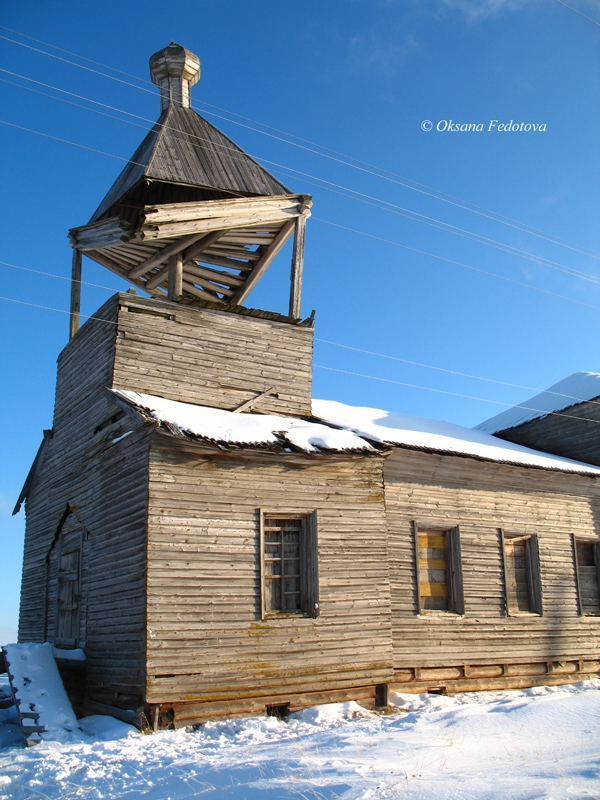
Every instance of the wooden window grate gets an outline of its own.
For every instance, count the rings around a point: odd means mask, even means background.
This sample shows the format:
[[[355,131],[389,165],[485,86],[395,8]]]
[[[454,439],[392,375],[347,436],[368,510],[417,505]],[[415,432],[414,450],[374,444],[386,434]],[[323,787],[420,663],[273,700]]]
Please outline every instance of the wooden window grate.
[[[573,552],[575,564],[575,571],[579,608],[579,614],[586,616],[600,616],[600,543],[596,540],[578,538],[573,535]]]
[[[270,516],[260,511],[261,527],[261,609],[262,617],[284,614],[293,614],[304,613],[313,616],[318,616],[317,564],[316,512],[302,517],[294,517],[274,514]]]
[[[502,545],[506,605],[507,615],[532,614],[542,615],[542,593],[538,541],[536,535],[521,536],[507,534],[500,530]]]

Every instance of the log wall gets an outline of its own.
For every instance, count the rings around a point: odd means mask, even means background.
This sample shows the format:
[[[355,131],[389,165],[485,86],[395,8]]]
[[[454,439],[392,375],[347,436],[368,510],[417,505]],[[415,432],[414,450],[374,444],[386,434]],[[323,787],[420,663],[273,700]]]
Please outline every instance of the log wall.
[[[340,692],[344,698],[356,688],[389,682],[391,675],[391,641],[387,552],[380,457],[304,457],[291,454],[223,454],[156,434],[151,452],[150,474],[148,598],[147,697],[149,704],[192,704],[191,719],[243,707],[239,702],[252,697],[262,708],[271,701],[302,703],[297,696],[313,692]],[[261,620],[259,529],[259,508],[272,513],[317,513],[320,616],[315,619],[296,614]]]
[[[583,402],[562,410],[559,415],[549,415],[535,419],[497,434],[500,438],[540,450],[600,466],[600,404],[597,400],[593,402]]]
[[[118,409],[106,399],[104,389],[112,383],[118,300],[112,299],[78,332],[59,356],[53,435],[47,444],[26,502],[26,532],[19,629],[19,641],[54,641],[56,618],[56,586],[57,552],[53,546],[68,507],[86,532],[83,551],[87,559],[82,576],[80,636],[88,658],[88,696],[128,707],[142,700],[144,681],[145,611],[145,558],[148,454],[147,431],[123,415],[111,422]]]
[[[469,676],[468,665],[495,665],[490,674],[473,672],[472,678],[510,676],[500,665],[537,665],[534,671],[546,673],[548,662],[591,661],[595,672],[600,654],[600,616],[579,616],[571,534],[597,536],[600,529],[600,486],[597,479],[538,469],[529,469],[465,458],[397,449],[385,461],[385,490],[389,539],[394,666],[398,679],[415,681],[415,686],[424,686],[414,668],[455,668],[455,678]],[[465,611],[464,616],[450,613],[418,613],[415,558],[411,520],[424,527],[447,530],[459,525]],[[501,544],[498,528],[509,534],[538,535],[544,615],[507,616]],[[553,682],[551,678],[534,678],[533,683]],[[512,675],[529,674],[515,666]]]
[[[129,295],[119,295],[119,323],[113,387],[157,395],[169,399],[231,410],[273,386],[278,396],[262,398],[255,408],[259,412],[299,415],[311,415],[312,329],[300,325],[209,309],[193,308],[174,303],[148,300]]]

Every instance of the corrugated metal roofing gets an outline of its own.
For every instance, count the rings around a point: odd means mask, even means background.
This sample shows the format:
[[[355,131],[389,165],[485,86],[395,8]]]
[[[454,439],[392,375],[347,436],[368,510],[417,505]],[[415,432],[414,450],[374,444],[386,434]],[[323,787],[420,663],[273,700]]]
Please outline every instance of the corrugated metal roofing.
[[[136,151],[92,217],[90,223],[97,220],[144,177],[171,183],[203,187],[243,195],[273,196],[290,194],[292,192],[226,136],[192,109],[171,105],[162,115]]]
[[[226,449],[233,447],[263,448],[316,454],[325,453],[356,453],[376,455],[382,450],[352,432],[305,419],[268,414],[242,413],[176,401],[128,390],[108,389],[108,397],[125,404],[126,411],[132,409],[171,435],[213,443]]]

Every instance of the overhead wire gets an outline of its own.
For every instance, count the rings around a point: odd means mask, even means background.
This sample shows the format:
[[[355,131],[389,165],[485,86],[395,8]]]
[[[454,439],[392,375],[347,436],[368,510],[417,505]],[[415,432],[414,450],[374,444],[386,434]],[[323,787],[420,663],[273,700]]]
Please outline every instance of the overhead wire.
[[[397,247],[472,271],[510,283],[515,285],[599,311],[600,307],[596,306],[543,289],[502,276],[443,257],[367,233],[312,216],[312,218],[316,221]],[[139,163],[93,148],[18,125],[0,119],[0,123],[17,129],[36,134],[49,139],[72,145],[85,150],[110,157],[136,165]]]
[[[517,281],[513,279],[493,273],[474,267],[440,256],[389,240],[375,235],[326,220],[311,216],[313,220],[350,232],[421,255],[423,255],[490,277],[541,293],[595,310],[600,310],[600,307],[596,306],[537,287]]]
[[[344,349],[354,352],[382,358],[393,361],[449,374],[456,376],[503,386],[552,395],[577,402],[589,402],[595,405],[600,405],[599,402],[563,393],[499,380],[471,374],[414,361],[387,354],[380,353],[320,338],[315,336],[313,341]],[[108,291],[114,291],[113,287],[108,287],[78,279],[74,280],[69,277],[17,265],[8,262],[0,261],[0,265],[18,270],[43,276],[73,282]]]
[[[429,391],[440,394],[448,395],[460,398],[485,402],[541,413],[545,415],[564,417],[580,421],[589,422],[600,424],[600,420],[595,420],[591,418],[576,416],[562,413],[558,411],[550,411],[538,409],[521,404],[513,404],[502,401],[494,400],[453,392],[448,390],[438,389],[412,384],[391,379],[378,377],[350,371],[314,364],[313,367],[319,369],[349,375],[355,377],[365,378],[415,389]]]
[[[559,4],[579,15],[596,25],[600,26],[600,22],[589,17],[584,14],[571,6],[568,5],[561,0],[556,0]]]
[[[370,235],[363,232],[348,228],[344,226],[337,225],[326,220],[316,220],[328,224],[329,224],[342,229],[350,231],[357,234],[364,235],[377,240],[396,246],[402,247],[427,256],[435,258],[439,258],[449,263],[479,272],[483,274],[498,278],[509,282],[514,283],[525,288],[529,288],[534,289],[558,298],[572,302],[580,303],[580,305],[584,305],[591,308],[596,308],[596,307],[585,304],[578,301],[549,292],[545,290],[537,289],[537,287],[533,287],[526,284],[523,284],[501,276],[495,275],[466,265],[436,256],[433,254],[427,253],[410,248],[395,242]],[[51,136],[47,134],[20,126],[9,123],[5,121],[2,121],[3,123],[11,126],[17,128],[56,140],[65,143],[100,154],[115,158],[124,161],[131,161],[128,159],[122,158],[109,153],[82,145],[57,137]],[[130,116],[134,116],[147,122],[152,123],[152,121],[145,118],[134,115],[116,108],[109,106],[79,95],[73,95],[80,99],[109,108],[118,112],[118,113],[125,114]],[[408,216],[408,218],[412,219],[415,217],[407,215],[415,215],[419,217],[424,216],[411,211],[410,209],[403,209],[400,207],[382,200],[378,198],[370,198],[376,203],[382,203],[389,206],[394,207],[401,209],[407,213],[402,214],[402,216]],[[504,249],[505,252],[509,252],[509,250],[503,248],[509,248],[516,251],[516,252],[512,254],[517,254],[519,253],[524,254],[534,260],[538,263],[540,263],[540,259],[537,258],[531,254],[527,254],[525,251],[520,251],[515,248],[512,248],[512,246],[501,243],[494,242],[494,240],[486,240],[495,243],[493,244],[499,245],[499,249]],[[585,276],[595,282],[598,280],[593,276],[587,275],[587,277],[585,273],[579,273],[576,271],[566,267],[563,268],[562,265],[556,265],[555,262],[546,262],[546,266],[552,264],[571,274],[576,277],[583,277]],[[13,302],[18,302],[24,305],[28,305],[37,308],[56,311],[63,313],[69,314],[71,312],[63,312],[59,309],[54,309],[44,306],[38,306],[34,304],[28,303],[21,301],[14,300],[10,298],[0,298],[6,300]],[[124,75],[128,77],[132,77],[136,80],[142,81],[144,79],[140,79],[135,76],[129,74],[108,66],[104,65],[99,62],[95,62],[90,59],[85,59],[95,64],[114,71]],[[63,278],[63,276],[56,276],[49,273],[44,273],[40,271],[36,270],[32,270],[25,268],[18,267],[15,265],[10,265],[5,262],[0,262],[8,266],[14,267],[18,269],[23,269],[26,271],[35,272],[42,275],[46,275],[54,277],[58,277],[67,280],[71,280],[68,278]],[[434,227],[440,227],[438,225],[446,226],[440,229],[445,230],[447,228],[454,228],[457,226],[452,226],[439,220],[433,220],[433,218],[427,218],[425,219],[433,221],[429,224],[435,223],[439,223],[439,225],[434,224]],[[284,168],[289,169],[293,172],[300,174],[307,177],[311,177],[315,180],[320,181],[324,183],[328,183],[333,186],[338,186],[318,177],[313,176],[309,176],[296,170],[286,167]],[[457,374],[465,377],[469,377],[496,383],[502,383],[504,382],[495,381],[492,379],[488,379],[478,376],[470,376],[463,373],[452,373]],[[410,363],[415,364],[417,362],[411,362],[391,356],[387,356],[383,354],[369,353],[373,355],[378,355],[385,358],[390,358],[394,360],[403,361],[406,363]],[[348,346],[337,343],[329,342],[325,343],[331,344],[348,349],[355,350],[359,352],[370,352],[368,351],[364,351],[357,348],[352,348]],[[481,239],[485,239],[487,238],[474,233],[468,231],[464,232],[471,235],[463,238],[471,238],[471,236],[478,237],[472,240],[474,241],[478,241]],[[493,401],[487,400],[483,398],[474,398],[470,396],[462,395],[456,395],[458,396],[465,397],[469,399],[473,399],[480,400],[486,402],[493,402],[498,403],[501,401]],[[92,284],[81,280],[81,283],[99,288],[106,289],[112,291],[109,287],[104,287],[97,284]],[[366,377],[377,380],[384,380],[388,381],[390,379],[384,379],[376,378],[373,376],[365,376],[358,373],[347,373],[362,377]],[[450,370],[446,370],[442,368],[432,367],[429,365],[421,365],[417,364],[417,365],[446,372],[454,372]],[[66,92],[64,90],[44,84],[40,84],[57,91],[66,93],[71,95],[74,93]],[[356,192],[350,188],[340,186],[339,188],[345,191],[360,195],[361,193]],[[109,78],[116,80],[113,76],[105,75],[95,70],[89,70],[101,75],[104,77]],[[424,390],[436,391],[437,392],[441,392],[444,390],[438,390],[430,389],[427,387],[415,387],[413,388],[420,388]],[[68,61],[65,59],[60,59],[74,66],[78,66],[87,69],[81,65]],[[104,114],[104,116],[107,116],[113,119],[120,120],[126,122],[128,120],[122,120],[118,117],[113,117],[112,115]],[[67,51],[62,51],[68,54],[78,58],[85,58]],[[284,134],[292,137],[302,141],[309,141],[307,140],[301,140],[300,137],[297,137],[293,134]],[[48,55],[57,58],[51,54],[44,53],[36,48],[30,48],[46,55]],[[274,164],[277,166],[284,166],[282,165],[278,165],[265,159],[259,159],[264,161],[267,163]],[[22,78],[26,80],[33,80],[22,76],[18,76],[14,73],[9,73]],[[318,365],[314,365],[319,368],[324,369],[334,369],[332,368],[322,367]],[[52,97],[51,95],[47,95],[41,91],[37,93],[50,97]],[[80,104],[71,103],[69,104],[84,108],[86,108],[78,105]],[[521,388],[526,388],[530,390],[536,391],[530,387],[518,387]],[[517,222],[517,227],[521,230],[521,224]],[[555,243],[550,237],[547,237],[548,241]],[[46,43],[40,42],[41,43],[51,47],[56,47],[53,45],[47,45]],[[29,38],[37,42],[40,40],[34,40],[33,37],[24,37]],[[319,145],[313,145],[327,150],[329,148],[323,148]],[[565,242],[565,240],[558,240],[558,237],[553,237],[559,241]],[[96,113],[102,113],[97,111],[94,109],[87,109],[89,110],[96,111]],[[152,94],[156,94],[156,92],[149,90],[144,91],[151,91]],[[226,113],[232,114],[234,113],[223,110]],[[409,384],[401,384],[399,385],[412,386]],[[505,385],[516,386],[518,385],[512,384],[507,384]],[[244,119],[248,119],[240,116],[242,115],[235,115]],[[21,45],[24,43],[17,42],[13,42]],[[146,126],[137,125],[137,127],[141,127],[143,128]],[[467,203],[467,201],[459,201],[462,203]],[[34,81],[32,81],[39,84],[42,82]],[[255,123],[256,124],[263,125],[263,123]],[[1,70],[8,73],[8,70]],[[29,87],[19,87],[27,89]],[[352,166],[354,165],[348,164],[346,166]],[[365,197],[371,197],[366,195],[362,195]],[[523,226],[523,228],[527,228],[529,226]],[[7,37],[0,37],[1,38],[7,39]],[[18,35],[25,36],[22,34],[16,34]],[[374,167],[375,170],[380,168]],[[571,396],[565,395],[566,398]],[[15,41],[9,39],[7,41]],[[329,151],[335,153],[337,151]],[[370,203],[368,204],[372,205],[375,203]],[[374,206],[380,208],[382,206]],[[462,231],[464,229],[456,229]],[[133,87],[136,88],[143,88],[141,87]],[[506,220],[511,219],[509,218],[505,218]],[[93,319],[93,316],[88,318]],[[61,48],[54,48],[59,50]],[[6,82],[11,83],[10,80]],[[12,84],[17,86],[19,84]],[[344,156],[347,158],[352,158],[350,157]],[[525,406],[518,406],[523,408]],[[60,98],[53,98],[56,99],[62,99]],[[390,210],[388,209],[381,209],[384,210]],[[324,340],[317,340],[320,341],[326,341]],[[119,82],[127,83],[123,81]],[[30,91],[36,91],[30,89]],[[225,120],[231,122],[231,120]],[[357,161],[357,159],[351,159]],[[345,161],[340,163],[346,163]],[[364,161],[359,163],[365,163]],[[382,177],[381,175],[376,177]],[[325,186],[320,188],[326,188]],[[406,188],[412,188],[411,186]],[[437,191],[436,189],[431,191]],[[452,197],[451,195],[446,197]],[[358,199],[357,197],[352,199]],[[526,229],[524,232],[528,232]],[[592,250],[587,252],[593,252]],[[576,399],[575,397],[570,399]],[[70,102],[68,101],[63,101],[64,102]],[[134,123],[128,123],[131,124],[136,124]],[[263,126],[266,127],[271,127],[269,126]],[[402,179],[405,180],[410,180],[408,179]],[[584,248],[581,249],[583,252]],[[509,404],[503,404],[506,405],[511,405]],[[532,410],[538,410],[534,409],[529,409]],[[323,155],[321,154],[317,153],[319,155]],[[483,241],[479,243],[484,243]],[[251,120],[249,121],[255,122]]]
[[[429,226],[460,237],[527,260],[532,262],[596,284],[600,284],[600,277],[583,272],[532,254],[509,245],[405,208],[401,206],[303,172],[259,156],[250,156],[257,160],[273,166],[285,169],[296,174],[285,176],[296,179],[299,174],[305,182],[319,181],[311,184],[330,192]],[[157,124],[149,119],[85,97],[0,68],[2,72],[75,97],[141,120],[150,124],[150,128],[110,114],[25,86],[0,78],[0,81],[55,100],[149,131]],[[239,160],[237,148],[219,144],[220,148],[232,151],[229,156]],[[169,126],[162,126],[167,130],[173,130],[177,138],[185,139],[179,135],[180,131]],[[195,134],[186,134],[186,139],[207,140]]]
[[[564,417],[584,422],[591,422],[595,424],[600,424],[600,420],[566,414],[556,411],[549,411],[542,409],[537,409],[520,404],[516,405],[511,403],[468,395],[435,388],[422,386],[385,378],[319,365],[313,365],[315,368],[353,376],[370,379],[392,384],[461,398],[505,406],[511,408],[518,408],[546,415]],[[0,300],[40,310],[50,311],[70,316],[71,312],[64,310],[7,297],[0,295]],[[81,314],[85,319],[97,321],[115,326],[119,323],[99,317]]]
[[[600,311],[600,307],[596,306],[543,289],[502,276],[440,256],[405,245],[378,236],[312,216],[313,220],[378,241],[447,263],[481,274],[491,277],[525,288],[591,309]],[[139,164],[128,159],[87,146],[76,143],[0,119],[0,123],[17,129],[36,134],[49,139],[72,145],[81,149],[107,156],[129,163]]]
[[[290,137],[309,144],[327,152],[336,154],[342,158],[333,158],[315,150],[310,151],[322,157],[329,158],[352,168],[360,170],[410,189],[443,201],[488,218],[493,221],[508,225],[530,235],[538,236],[538,237],[596,259],[600,258],[600,254],[588,249],[523,224],[504,216],[440,191],[374,166],[354,158],[285,132],[243,116],[206,103],[201,104],[212,108],[216,108],[232,116],[250,121],[254,124],[276,131],[284,136]],[[104,77],[156,95],[156,90],[143,88],[90,68],[45,52],[24,43],[0,35],[4,39],[15,44],[34,50],[52,58],[56,58],[69,64],[89,71]],[[101,63],[59,48],[54,45],[24,35],[0,25],[3,30],[8,30],[15,34],[60,51],[123,75],[133,78],[139,82],[151,84],[151,82]],[[287,144],[307,150],[311,149],[267,133],[207,111],[202,111],[232,124],[236,124],[267,136],[278,139]],[[368,169],[357,166],[340,159],[349,159],[370,168]],[[410,186],[402,181],[415,184],[415,186]],[[370,170],[377,170],[380,172],[374,172]],[[433,191],[437,194],[429,194]]]
[[[314,341],[359,353],[374,356],[409,365],[441,372],[452,375],[499,385],[541,393],[547,394],[572,400],[578,402],[589,402],[595,405],[600,405],[600,401],[588,400],[560,392],[552,391],[548,389],[541,389],[525,385],[517,384],[484,377],[414,361],[387,354],[380,353],[332,341],[314,337]]]

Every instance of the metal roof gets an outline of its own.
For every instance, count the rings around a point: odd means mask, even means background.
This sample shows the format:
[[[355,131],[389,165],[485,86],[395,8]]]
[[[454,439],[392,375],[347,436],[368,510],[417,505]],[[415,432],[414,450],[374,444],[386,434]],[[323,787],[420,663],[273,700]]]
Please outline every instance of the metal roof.
[[[143,178],[175,184],[201,187],[243,196],[265,196],[288,195],[292,192],[226,136],[191,108],[183,108],[172,104],[162,115],[136,151],[92,217],[90,222],[95,222]]]

